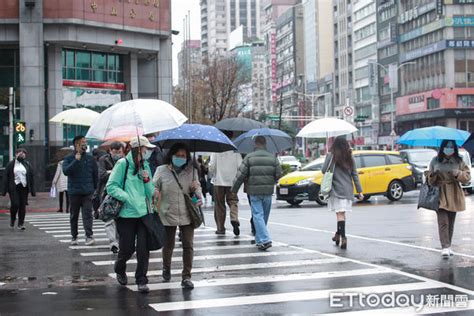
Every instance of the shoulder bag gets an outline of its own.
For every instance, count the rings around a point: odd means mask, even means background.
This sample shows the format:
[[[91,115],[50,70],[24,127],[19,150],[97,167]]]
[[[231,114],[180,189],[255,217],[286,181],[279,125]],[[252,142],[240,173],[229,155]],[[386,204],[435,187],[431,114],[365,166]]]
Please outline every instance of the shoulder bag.
[[[422,208],[435,211],[438,211],[440,200],[439,202],[440,191],[439,187],[431,185],[426,182],[421,185],[419,196],[419,199],[417,209]]]
[[[177,176],[173,169],[171,172],[173,175],[179,187],[183,194],[186,206],[186,208],[191,218],[191,223],[192,225],[195,229],[201,226],[204,220],[203,219],[203,214],[202,214],[200,209],[192,200],[192,199],[189,194],[185,193],[182,186],[179,181]]]
[[[322,180],[320,189],[320,193],[325,196],[328,196],[332,189],[332,184],[334,171],[335,167],[335,162],[333,165],[333,156],[331,153],[331,158],[327,169],[325,173]],[[331,169],[332,166],[332,171]]]
[[[166,241],[166,231],[164,226],[157,212],[153,211],[153,207],[148,198],[146,198],[147,208],[147,214],[140,219],[146,228],[147,234],[147,250],[159,250],[165,245]]]
[[[98,209],[100,219],[105,222],[112,220],[117,218],[123,206],[123,202],[122,202],[107,194],[100,205]],[[129,162],[125,159],[126,163],[126,167],[124,177],[122,189],[125,190],[125,184],[127,179],[127,175],[129,167]]]

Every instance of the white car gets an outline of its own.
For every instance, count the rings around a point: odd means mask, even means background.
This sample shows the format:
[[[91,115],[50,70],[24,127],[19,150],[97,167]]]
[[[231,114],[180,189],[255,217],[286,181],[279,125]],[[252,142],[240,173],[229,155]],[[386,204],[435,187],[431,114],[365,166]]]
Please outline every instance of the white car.
[[[278,159],[281,165],[286,164],[290,166],[292,171],[299,170],[301,167],[301,162],[297,160],[297,158],[293,156],[279,156]]]

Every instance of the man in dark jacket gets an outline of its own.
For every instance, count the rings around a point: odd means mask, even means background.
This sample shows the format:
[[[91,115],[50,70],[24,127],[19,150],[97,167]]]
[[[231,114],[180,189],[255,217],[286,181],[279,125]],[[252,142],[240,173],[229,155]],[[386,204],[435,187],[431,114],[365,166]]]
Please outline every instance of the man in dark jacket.
[[[106,194],[106,190],[105,189],[110,175],[117,161],[125,157],[124,151],[125,149],[125,144],[121,142],[116,141],[111,143],[109,152],[105,155],[99,158],[98,164],[99,184],[97,189],[94,194],[93,203],[97,203],[99,205],[94,205],[94,209],[97,210],[100,204],[103,200]],[[114,253],[118,253],[118,238],[115,221],[114,219],[105,222],[105,231],[109,239],[110,245],[110,250]]]
[[[244,180],[247,179],[247,193],[250,197],[252,214],[256,232],[255,238],[258,249],[265,250],[271,247],[272,243],[266,226],[269,218],[274,190],[275,184],[282,174],[282,170],[277,158],[266,150],[266,139],[262,136],[257,136],[254,141],[255,143],[255,151],[247,155],[239,168],[238,173],[234,181],[231,191],[237,193]]]
[[[5,170],[2,195],[5,196],[8,192],[10,199],[10,228],[14,228],[15,221],[18,213],[18,229],[25,230],[24,223],[26,212],[26,206],[28,203],[28,196],[29,192],[32,196],[36,196],[34,181],[34,174],[30,164],[25,160],[27,152],[26,149],[20,147],[16,150],[15,159],[8,163]]]
[[[93,245],[95,242],[92,229],[93,224],[92,205],[92,195],[98,186],[98,167],[96,162],[92,156],[86,153],[87,149],[87,143],[84,136],[76,136],[73,141],[75,148],[75,152],[64,159],[63,168],[63,172],[68,178],[68,192],[70,196],[70,220],[72,240],[70,245],[77,245],[79,212],[82,207],[82,214],[83,224],[86,235],[85,245]]]

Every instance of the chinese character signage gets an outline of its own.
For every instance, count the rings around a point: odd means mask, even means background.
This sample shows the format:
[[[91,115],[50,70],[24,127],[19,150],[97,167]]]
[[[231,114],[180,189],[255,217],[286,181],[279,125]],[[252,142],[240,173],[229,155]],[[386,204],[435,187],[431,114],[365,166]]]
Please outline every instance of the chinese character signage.
[[[447,48],[459,49],[468,48],[474,48],[474,40],[465,39],[463,40],[447,40]]]

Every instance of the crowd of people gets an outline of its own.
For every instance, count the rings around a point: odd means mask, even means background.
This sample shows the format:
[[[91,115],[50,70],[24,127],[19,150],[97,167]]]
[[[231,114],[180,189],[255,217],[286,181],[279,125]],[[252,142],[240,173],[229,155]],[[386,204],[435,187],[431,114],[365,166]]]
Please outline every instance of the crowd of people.
[[[122,285],[127,285],[126,264],[135,252],[137,259],[135,279],[139,292],[148,292],[147,279],[150,252],[146,225],[142,219],[151,212],[157,212],[164,228],[166,238],[162,250],[162,277],[164,282],[169,282],[171,278],[172,257],[175,246],[175,237],[178,230],[182,248],[183,267],[180,284],[186,289],[195,288],[191,279],[194,251],[193,244],[195,227],[187,206],[186,195],[192,196],[192,202],[198,207],[214,205],[215,235],[221,236],[226,234],[227,203],[231,225],[234,236],[240,236],[239,206],[237,193],[243,184],[248,197],[252,215],[251,223],[257,249],[265,251],[272,246],[272,239],[267,226],[270,214],[275,184],[282,175],[282,169],[276,156],[266,150],[266,138],[260,135],[254,138],[255,151],[244,156],[233,151],[211,154],[207,160],[200,156],[196,160],[185,143],[175,143],[167,152],[149,142],[155,135],[133,137],[128,143],[116,142],[111,143],[106,154],[96,158],[87,153],[88,145],[84,136],[74,137],[74,152],[59,162],[53,182],[59,193],[60,212],[70,212],[71,245],[78,245],[78,220],[81,212],[85,236],[85,246],[95,244],[93,232],[93,212],[97,210],[107,195],[121,202],[121,208],[117,218],[105,220],[105,230],[110,242],[110,250],[118,255],[114,267],[118,282]],[[451,245],[456,213],[465,209],[464,195],[459,184],[470,180],[469,167],[465,165],[459,155],[456,142],[445,140],[441,145],[438,154],[431,162],[427,176],[427,182],[440,188],[440,204],[437,213],[439,233],[443,257],[452,256]],[[328,200],[328,209],[336,213],[337,229],[332,241],[343,249],[347,249],[346,213],[351,212],[355,187],[359,200],[364,198],[363,192],[350,147],[345,137],[336,137],[322,168],[323,173],[332,172],[332,182]],[[18,228],[24,231],[25,208],[28,202],[28,194],[35,195],[33,170],[26,159],[27,151],[23,148],[18,148],[14,159],[7,165],[2,195],[9,194],[11,202],[11,217],[10,226],[14,228],[18,214]],[[63,208],[63,196],[66,196],[66,209]],[[227,133],[229,139],[234,135]]]

